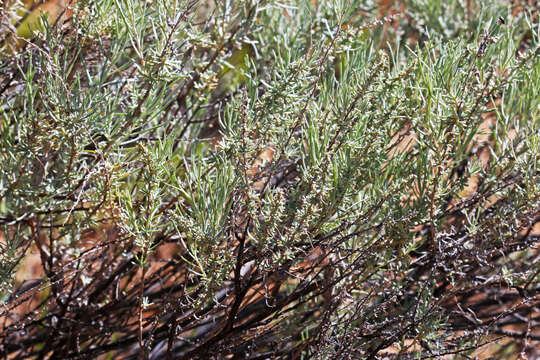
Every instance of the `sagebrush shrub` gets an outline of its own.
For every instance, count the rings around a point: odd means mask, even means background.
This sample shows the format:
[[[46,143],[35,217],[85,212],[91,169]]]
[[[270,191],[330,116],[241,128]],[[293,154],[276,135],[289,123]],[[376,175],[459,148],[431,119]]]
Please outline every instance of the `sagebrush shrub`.
[[[23,20],[19,2],[4,3],[0,68],[0,221],[2,320],[0,354],[12,358],[319,358],[471,358],[480,348],[499,358],[515,354],[536,357],[540,333],[538,327],[539,142],[540,76],[538,15],[530,3],[434,1],[278,1],[80,0],[60,15],[45,17],[28,39],[13,41]],[[39,266],[32,279],[24,275],[31,258]]]

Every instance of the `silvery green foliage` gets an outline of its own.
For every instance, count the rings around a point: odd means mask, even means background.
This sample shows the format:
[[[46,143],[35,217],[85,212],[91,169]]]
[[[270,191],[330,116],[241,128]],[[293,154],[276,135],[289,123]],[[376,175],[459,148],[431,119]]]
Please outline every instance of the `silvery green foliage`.
[[[3,305],[0,352],[14,358],[93,358],[106,355],[115,358],[387,358],[435,358],[450,354],[468,356],[500,335],[511,345],[491,349],[535,356],[534,300],[538,290],[537,231],[540,187],[538,177],[540,90],[539,19],[525,3],[513,7],[501,1],[484,8],[480,2],[407,1],[384,8],[372,1],[79,1],[72,19],[54,24],[19,51],[0,59],[0,280]],[[38,259],[42,270],[36,279],[20,279],[30,253]]]

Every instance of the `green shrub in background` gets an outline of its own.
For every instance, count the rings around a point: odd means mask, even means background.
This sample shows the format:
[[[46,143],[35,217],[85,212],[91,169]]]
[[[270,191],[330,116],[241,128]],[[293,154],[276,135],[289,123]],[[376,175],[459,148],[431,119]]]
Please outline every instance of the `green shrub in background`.
[[[71,17],[63,16],[28,39],[22,49],[9,49],[10,11],[4,13],[1,24],[4,54],[0,61],[0,230],[1,331],[0,353],[5,357],[42,359],[283,358],[350,359],[473,357],[481,350],[497,358],[538,356],[539,222],[540,65],[538,13],[530,3],[440,1],[272,1],[78,0]],[[39,261],[40,275],[33,279],[17,277],[32,255]]]

